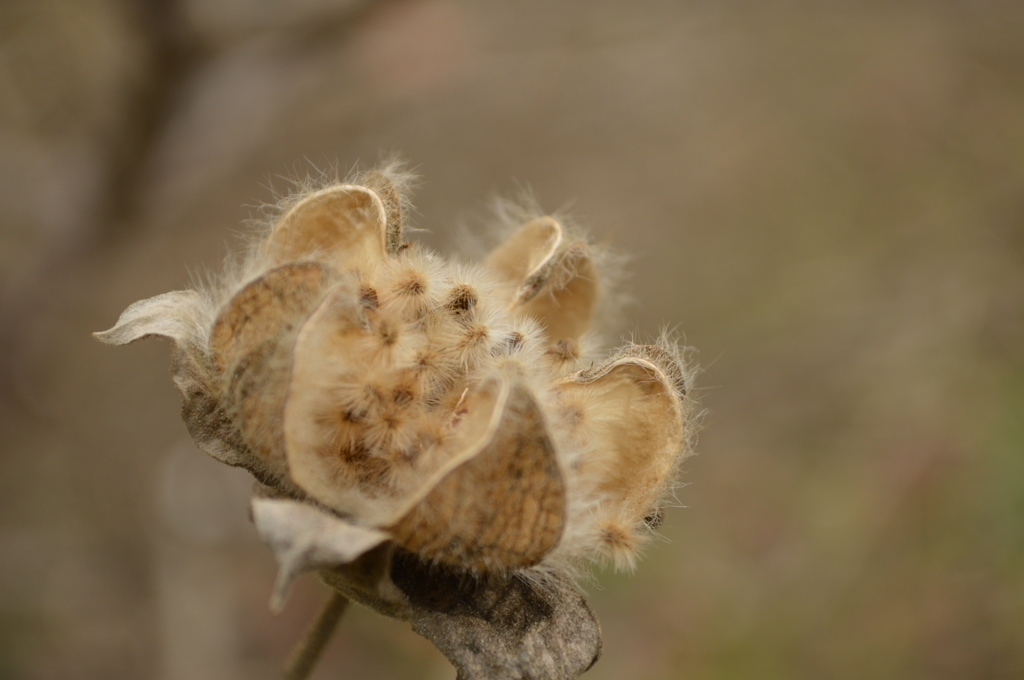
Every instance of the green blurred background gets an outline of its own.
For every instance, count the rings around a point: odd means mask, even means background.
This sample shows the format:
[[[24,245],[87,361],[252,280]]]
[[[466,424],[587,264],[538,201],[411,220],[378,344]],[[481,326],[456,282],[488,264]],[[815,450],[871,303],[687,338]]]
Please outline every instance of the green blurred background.
[[[618,331],[650,337],[668,323],[699,351],[704,428],[663,534],[633,577],[602,572],[586,587],[604,626],[605,656],[586,677],[596,679],[1019,678],[1024,676],[1024,8],[1020,2],[470,2],[466,0],[3,0],[0,14],[0,677],[23,679],[271,679],[325,594],[313,578],[302,581],[281,617],[266,610],[275,564],[246,519],[247,477],[205,458],[187,439],[168,372],[168,347],[156,341],[113,350],[91,339],[133,301],[189,284],[191,272],[217,268],[246,219],[294,178],[400,151],[422,174],[415,223],[439,250],[456,248],[459,223],[473,224],[489,198],[530,186],[546,210],[564,208],[632,257],[631,305]],[[454,670],[405,625],[358,609],[347,617],[315,678],[452,679]]]

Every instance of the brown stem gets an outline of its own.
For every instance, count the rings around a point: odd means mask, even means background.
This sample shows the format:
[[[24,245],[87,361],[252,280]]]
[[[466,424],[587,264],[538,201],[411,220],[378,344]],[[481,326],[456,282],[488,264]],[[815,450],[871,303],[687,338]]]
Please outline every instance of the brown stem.
[[[318,615],[294,649],[290,657],[283,676],[284,680],[306,680],[310,674],[331,636],[338,622],[349,604],[349,600],[342,594],[333,592]]]

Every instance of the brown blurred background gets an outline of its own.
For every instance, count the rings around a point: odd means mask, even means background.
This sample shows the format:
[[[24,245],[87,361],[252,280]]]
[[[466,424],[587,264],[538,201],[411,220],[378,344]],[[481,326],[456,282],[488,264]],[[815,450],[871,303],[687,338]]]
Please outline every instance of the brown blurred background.
[[[245,220],[295,178],[400,151],[422,174],[415,221],[429,243],[446,251],[491,196],[531,186],[546,210],[564,208],[632,256],[631,306],[621,330],[649,337],[674,324],[700,355],[705,427],[664,532],[633,577],[603,572],[587,587],[604,627],[605,655],[588,679],[1024,678],[1024,5],[1018,2],[471,2],[467,0],[3,0],[0,14],[0,678],[87,679],[272,679],[325,592],[307,577],[278,619],[266,607],[276,567],[246,519],[247,479],[198,453],[185,434],[163,342],[113,349],[91,339],[137,299],[189,285],[190,273],[217,268]],[[452,679],[453,668],[405,625],[358,609],[348,615],[315,678]]]

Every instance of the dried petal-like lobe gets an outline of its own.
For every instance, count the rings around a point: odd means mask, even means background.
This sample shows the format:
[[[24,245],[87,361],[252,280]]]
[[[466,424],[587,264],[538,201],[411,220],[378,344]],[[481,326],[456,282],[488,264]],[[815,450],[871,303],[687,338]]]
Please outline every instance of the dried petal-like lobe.
[[[212,362],[219,379],[221,403],[240,432],[247,448],[276,479],[284,481],[288,478],[283,439],[283,412],[289,383],[294,329],[310,312],[322,295],[331,273],[319,263],[304,262],[285,265],[272,270],[243,287],[227,304],[214,323],[210,339]]]
[[[367,188],[351,185],[336,185],[311,194],[292,207],[274,226],[262,247],[264,255],[272,266],[314,257],[340,270],[359,264],[376,262],[383,258],[387,251],[386,239],[387,217],[385,208],[379,197]]]
[[[503,243],[491,252],[484,260],[484,265],[496,273],[507,283],[513,286],[514,294],[510,301],[511,306],[521,305],[537,294],[541,289],[553,270],[564,236],[562,226],[551,217],[540,217],[523,224]]]
[[[353,344],[358,342],[362,329],[358,292],[344,283],[331,289],[300,329],[295,343],[289,395],[284,412],[284,429],[285,449],[290,473],[294,481],[309,494],[337,511],[356,516],[372,524],[376,518],[386,516],[390,508],[361,493],[351,467],[344,458],[345,434],[358,428],[357,422],[348,422],[345,408],[337,405],[331,394],[351,380],[351,372],[358,366],[352,355]]]
[[[265,342],[292,328],[312,310],[329,279],[329,271],[321,264],[314,262],[303,262],[278,267],[249,283],[234,295],[217,317],[210,336],[211,351],[216,369],[223,371]]]
[[[554,548],[563,531],[566,513],[564,483],[538,402],[524,385],[501,378],[489,380],[477,392],[467,398],[460,412],[467,433],[457,438],[463,449],[425,485],[424,492],[413,498],[409,508],[390,529],[398,544],[431,560],[480,571],[508,570],[535,565]]]
[[[402,199],[395,184],[384,172],[376,171],[370,171],[362,174],[357,178],[358,183],[364,185],[378,195],[385,209],[387,226],[386,235],[386,247],[389,255],[396,255],[402,247],[403,217]]]
[[[582,371],[558,383],[563,399],[579,408],[578,417],[595,449],[579,468],[581,478],[590,479],[603,500],[600,510],[601,514],[627,525],[641,521],[653,507],[674,472],[683,442],[683,413],[679,395],[671,377],[655,361],[639,356],[624,356],[593,370]]]
[[[577,338],[587,331],[594,311],[598,293],[598,280],[596,268],[587,245],[583,241],[564,246],[565,234],[561,225],[551,217],[540,217],[522,225],[502,244],[488,255],[483,263],[499,275],[512,288],[507,307],[517,316],[532,316],[546,327],[548,337],[554,340]]]
[[[555,341],[570,338],[578,338],[588,330],[593,315],[598,293],[598,282],[597,271],[588,248],[582,241],[573,244],[557,257],[550,274],[538,294],[515,307],[512,311],[517,315],[529,315],[541,321],[546,328],[548,337]]]
[[[115,345],[124,345],[146,337],[155,336],[170,338],[180,345],[195,338],[197,325],[196,310],[200,304],[201,296],[197,291],[188,290],[170,292],[133,303],[121,315],[114,327],[106,331],[94,333],[94,337],[105,343]]]
[[[255,498],[252,502],[253,520],[260,535],[272,548],[278,560],[279,571],[271,601],[271,609],[277,613],[282,608],[290,585],[298,575],[308,570],[330,568],[350,563],[388,539],[387,535],[380,531],[355,525],[320,510],[308,504],[285,499]]]

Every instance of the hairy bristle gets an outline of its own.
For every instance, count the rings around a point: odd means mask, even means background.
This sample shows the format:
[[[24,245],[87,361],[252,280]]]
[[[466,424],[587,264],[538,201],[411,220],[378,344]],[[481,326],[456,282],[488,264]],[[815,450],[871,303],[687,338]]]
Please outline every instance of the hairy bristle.
[[[364,283],[360,288],[359,296],[360,305],[365,308],[372,309],[377,309],[379,305],[379,299],[377,291],[372,287]]]
[[[560,340],[546,350],[545,355],[551,360],[558,364],[567,364],[576,361],[579,357],[579,343],[574,339],[569,338]]]
[[[456,285],[449,293],[445,305],[446,308],[456,313],[464,313],[473,309],[476,305],[478,301],[478,296],[475,290],[471,286],[464,284]]]
[[[624,570],[631,570],[635,568],[638,548],[639,548],[639,537],[627,526],[621,523],[613,521],[606,521],[599,528],[599,538],[602,550],[607,557],[611,560],[617,569]]]

